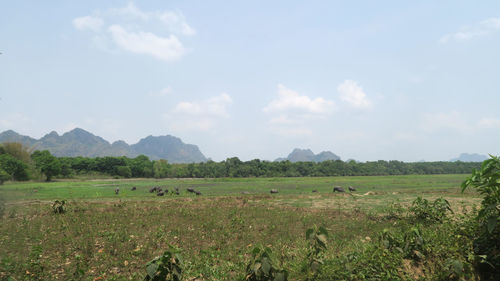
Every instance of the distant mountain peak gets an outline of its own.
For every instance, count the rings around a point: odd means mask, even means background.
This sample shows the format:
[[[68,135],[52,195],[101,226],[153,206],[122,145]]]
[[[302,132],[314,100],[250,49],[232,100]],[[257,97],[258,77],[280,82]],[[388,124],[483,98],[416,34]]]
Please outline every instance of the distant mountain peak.
[[[475,153],[468,154],[470,153],[461,153],[459,157],[458,158],[454,158],[449,161],[453,162],[457,161],[466,162],[483,162],[483,161],[488,159],[488,156]]]
[[[75,128],[60,136],[57,132],[53,131],[38,140],[25,136],[19,134],[12,130],[10,130],[0,133],[0,142],[19,142],[39,150],[48,150],[57,157],[68,156],[72,157],[77,156],[91,157],[112,156],[120,156],[135,157],[141,154],[148,156],[151,159],[165,159],[173,163],[182,163],[203,162],[207,160],[196,145],[188,144],[183,143],[181,139],[177,137],[168,135],[164,136],[149,136],[140,140],[137,144],[129,145],[122,140],[116,141],[111,144],[104,139],[80,128]]]
[[[324,151],[316,155],[313,153],[311,149],[305,149],[295,148],[288,156],[287,158],[279,158],[274,161],[279,161],[288,160],[292,162],[320,162],[330,160],[340,160],[340,157],[333,153],[329,151]]]

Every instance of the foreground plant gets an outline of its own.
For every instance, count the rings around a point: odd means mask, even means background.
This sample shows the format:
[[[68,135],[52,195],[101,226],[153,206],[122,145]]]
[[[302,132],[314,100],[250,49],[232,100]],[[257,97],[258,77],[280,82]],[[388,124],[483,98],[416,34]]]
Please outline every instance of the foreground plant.
[[[498,226],[500,218],[500,158],[490,155],[491,158],[483,162],[480,170],[474,170],[471,176],[462,183],[462,193],[469,187],[474,187],[483,197],[480,209],[476,218],[478,225],[478,232],[474,242],[474,251],[478,258],[477,269],[485,280],[500,280],[500,230]]]
[[[56,200],[52,205],[52,209],[55,214],[62,214],[66,212],[66,206],[65,208],[66,201],[64,200],[58,201],[60,200]]]
[[[327,248],[327,244],[328,232],[324,227],[318,227],[314,226],[306,231],[306,239],[308,243],[307,264],[304,269],[305,272],[307,272],[307,280],[313,280],[317,277],[320,272],[321,267],[324,263],[324,252]]]
[[[446,217],[448,212],[453,212],[448,201],[443,198],[438,198],[432,203],[427,200],[419,196],[416,200],[414,200],[410,208],[410,212],[413,214],[413,218],[418,221],[430,223],[437,222],[442,222]]]
[[[178,281],[182,280],[182,259],[177,248],[170,246],[169,250],[164,252],[163,255],[157,257],[147,263],[146,268],[147,274],[143,281]]]
[[[272,252],[270,248],[255,247],[252,252],[253,257],[252,261],[248,264],[247,269],[247,273],[245,281],[288,281],[288,271],[281,269],[277,269],[273,264],[272,257]]]

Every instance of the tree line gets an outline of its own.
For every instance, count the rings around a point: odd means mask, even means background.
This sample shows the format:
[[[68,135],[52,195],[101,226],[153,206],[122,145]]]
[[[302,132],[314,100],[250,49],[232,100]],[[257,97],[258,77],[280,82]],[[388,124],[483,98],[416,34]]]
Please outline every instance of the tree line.
[[[273,162],[256,159],[248,161],[242,161],[236,157],[229,158],[220,162],[210,161],[200,163],[180,164],[172,164],[165,160],[150,160],[147,156],[141,155],[134,158],[123,157],[55,157],[48,151],[31,151],[19,143],[2,143],[0,147],[0,183],[7,180],[24,180],[45,178],[48,182],[54,177],[69,178],[84,175],[102,175],[125,178],[210,178],[233,177],[261,177],[348,176],[399,175],[422,174],[467,174],[480,167],[480,163],[474,162],[448,162],[444,161],[434,162],[419,162],[409,163],[395,160],[389,161],[380,160],[364,162],[333,160],[318,162],[293,162],[287,161]]]

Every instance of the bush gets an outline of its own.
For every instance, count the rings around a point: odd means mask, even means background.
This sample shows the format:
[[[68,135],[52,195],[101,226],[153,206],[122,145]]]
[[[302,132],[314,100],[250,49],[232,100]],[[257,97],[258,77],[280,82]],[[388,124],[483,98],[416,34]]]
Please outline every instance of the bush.
[[[306,239],[308,243],[307,263],[302,270],[307,273],[307,280],[315,280],[319,273],[320,273],[321,267],[324,263],[324,252],[327,248],[327,242],[328,234],[327,230],[323,227],[316,227],[306,230]]]
[[[476,189],[483,197],[480,209],[476,217],[476,221],[478,225],[477,233],[474,242],[474,251],[478,258],[476,264],[476,268],[484,280],[500,280],[500,230],[498,226],[500,218],[500,159],[494,156],[490,156],[491,158],[483,162],[480,170],[474,170],[471,176],[462,183],[462,193],[466,188],[470,186]]]
[[[6,181],[10,179],[10,177],[8,173],[2,169],[0,167],[0,185],[1,185]]]
[[[449,202],[443,198],[439,198],[431,203],[426,199],[421,198],[423,197],[419,197],[413,201],[412,205],[409,210],[412,215],[410,218],[416,221],[424,222],[428,223],[441,222],[446,218],[448,211],[452,213]]]
[[[284,281],[288,280],[288,272],[282,269],[278,269],[273,266],[273,262],[271,257],[272,253],[270,248],[255,247],[252,252],[253,259],[248,265],[246,270],[247,274],[244,280],[247,281]]]
[[[147,263],[146,268],[147,274],[143,281],[178,281],[182,280],[182,260],[179,254],[179,249],[170,246],[169,250],[164,252],[162,256],[159,256]]]
[[[66,201],[64,200],[58,201],[60,200],[56,200],[52,205],[52,209],[55,214],[62,214],[66,212],[66,208],[65,205]]]

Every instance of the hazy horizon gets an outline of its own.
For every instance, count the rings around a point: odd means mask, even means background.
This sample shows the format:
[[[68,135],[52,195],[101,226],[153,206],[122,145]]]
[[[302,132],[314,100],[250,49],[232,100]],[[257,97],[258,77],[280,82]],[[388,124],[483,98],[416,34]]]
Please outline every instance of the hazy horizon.
[[[418,3],[351,1],[255,1],[238,3],[218,1],[105,1],[88,1],[18,1],[5,3],[0,12],[0,117],[0,132],[11,129],[21,134],[39,138],[52,131],[62,134],[78,126],[111,142],[119,140],[132,144],[149,135],[173,135],[188,143],[197,145],[205,156],[217,161],[236,156],[243,160],[260,159],[273,160],[287,155],[295,148],[311,149],[315,153],[329,150],[342,158],[363,161],[382,160],[421,161],[449,160],[463,153],[499,154],[500,130],[500,81],[498,77],[500,34],[500,3],[465,1],[450,4],[424,0]]]

